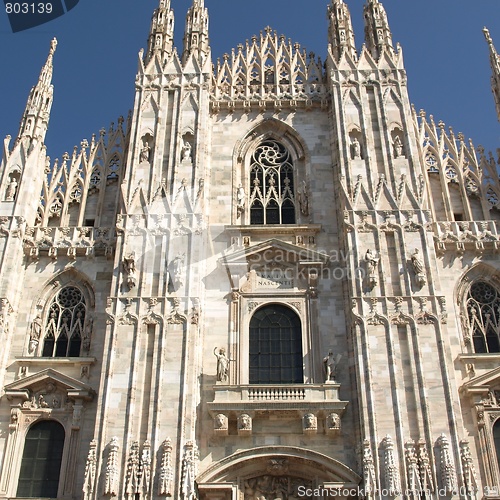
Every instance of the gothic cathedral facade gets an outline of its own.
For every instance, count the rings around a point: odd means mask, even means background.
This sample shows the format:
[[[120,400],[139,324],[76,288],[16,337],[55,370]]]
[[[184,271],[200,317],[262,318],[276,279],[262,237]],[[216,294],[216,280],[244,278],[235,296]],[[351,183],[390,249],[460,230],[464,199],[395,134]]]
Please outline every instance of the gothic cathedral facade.
[[[213,65],[209,46],[208,13],[203,0],[194,0],[188,12],[182,54],[173,45],[174,17],[170,0],[161,0],[154,13],[146,51],[140,51],[134,106],[129,116],[51,164],[44,145],[52,101],[52,76],[56,39],[28,100],[17,138],[3,141],[0,176],[0,498],[247,500],[318,498],[327,494],[369,498],[500,498],[500,185],[495,158],[410,106],[401,48],[393,43],[386,12],[379,0],[365,0],[365,46],[357,52],[348,7],[342,0],[330,0],[327,59],[316,58],[268,28]],[[500,60],[486,30],[491,58],[493,91],[500,117]]]

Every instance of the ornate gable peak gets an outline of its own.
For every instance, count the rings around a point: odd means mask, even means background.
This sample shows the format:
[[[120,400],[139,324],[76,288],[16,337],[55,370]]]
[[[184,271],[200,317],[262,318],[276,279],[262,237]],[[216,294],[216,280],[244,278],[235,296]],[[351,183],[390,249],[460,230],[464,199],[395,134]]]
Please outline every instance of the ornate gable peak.
[[[244,44],[240,44],[228,54],[224,54],[222,63],[219,59],[215,68],[216,98],[224,98],[247,99],[279,97],[295,100],[317,98],[326,93],[324,72],[321,61],[312,52],[308,56],[305,50],[297,43],[293,43],[283,35],[279,35],[268,26],[257,38],[256,34]]]
[[[8,399],[19,398],[26,400],[29,399],[30,392],[37,390],[42,385],[46,386],[51,383],[54,385],[64,389],[70,397],[81,399],[88,401],[92,400],[95,392],[91,387],[73,378],[49,368],[18,380],[5,386],[5,393]]]

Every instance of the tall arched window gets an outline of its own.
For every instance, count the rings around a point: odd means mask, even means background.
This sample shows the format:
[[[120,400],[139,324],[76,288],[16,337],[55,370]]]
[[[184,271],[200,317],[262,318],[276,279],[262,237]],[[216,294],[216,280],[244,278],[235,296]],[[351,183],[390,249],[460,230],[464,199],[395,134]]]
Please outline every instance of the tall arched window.
[[[303,383],[303,360],[301,323],[300,318],[289,307],[273,304],[257,310],[251,319],[249,333],[249,384],[276,384]]]
[[[75,286],[66,286],[59,291],[53,299],[49,308],[46,323],[42,356],[51,357],[76,357],[80,356],[80,352],[85,322],[86,310],[86,306],[84,297],[81,291]]]
[[[47,420],[34,424],[29,430],[26,437],[19,478],[17,493],[17,497],[57,498],[65,434],[64,428],[58,422]]]
[[[292,224],[296,223],[294,188],[293,164],[289,152],[281,143],[273,140],[266,140],[257,147],[252,157],[250,171],[250,224]]]
[[[478,281],[472,284],[468,293],[466,304],[467,313],[469,324],[469,335],[472,339],[475,353],[496,353],[500,352],[500,297],[497,289],[490,284],[483,281]]]

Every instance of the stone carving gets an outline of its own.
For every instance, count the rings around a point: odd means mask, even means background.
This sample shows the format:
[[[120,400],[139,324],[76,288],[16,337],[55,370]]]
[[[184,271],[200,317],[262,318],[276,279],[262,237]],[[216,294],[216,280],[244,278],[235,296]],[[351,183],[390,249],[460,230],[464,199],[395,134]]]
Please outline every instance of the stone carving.
[[[246,200],[246,194],[241,184],[240,184],[237,190],[236,199],[237,197],[237,216],[240,217],[244,209],[245,204]]]
[[[384,450],[384,470],[385,486],[390,496],[395,496],[401,494],[401,485],[399,471],[394,452],[394,444],[391,437],[388,435],[382,440],[382,446]]]
[[[150,153],[151,149],[148,142],[146,137],[144,137],[143,140],[143,145],[140,152],[139,161],[142,162],[149,162],[150,158]]]
[[[192,442],[190,441],[186,443],[184,450],[184,454],[182,462],[181,490],[182,500],[195,500],[197,497],[195,479],[197,475],[199,455],[197,446]]]
[[[407,472],[408,489],[412,492],[419,493],[422,489],[420,478],[420,472],[418,466],[418,461],[415,449],[415,444],[413,440],[410,440],[405,443],[406,472]]]
[[[411,256],[411,262],[413,269],[415,273],[417,285],[421,287],[426,284],[426,279],[424,265],[419,249],[415,248],[414,252]]]
[[[404,156],[403,151],[403,145],[400,137],[396,136],[393,142],[394,153],[394,157],[397,158]]]
[[[469,442],[466,440],[460,440],[460,454],[462,466],[464,480],[464,484],[467,492],[467,497],[471,498],[475,497],[478,489],[477,486],[477,477],[474,465],[469,446]]]
[[[327,356],[323,358],[323,368],[325,379],[325,383],[336,383],[336,370],[341,357],[340,353],[335,357],[332,350],[330,350]]]
[[[84,500],[89,500],[92,498],[95,486],[96,472],[97,456],[96,451],[97,445],[97,441],[94,439],[90,442],[90,446],[87,458],[84,477],[83,494],[84,492]]]
[[[297,195],[297,199],[299,203],[300,209],[302,215],[307,216],[309,215],[309,196],[307,186],[305,180],[303,180],[302,183],[302,188],[298,190]]]
[[[214,418],[214,430],[216,434],[220,434],[227,435],[228,429],[228,420],[227,416],[221,413],[218,413]]]
[[[183,285],[183,274],[182,272],[185,259],[185,254],[178,254],[174,259],[172,263],[173,276],[173,280],[174,284],[177,288]]]
[[[160,471],[159,475],[158,496],[172,496],[173,492],[172,486],[173,482],[172,450],[172,446],[171,439],[167,438],[162,444],[162,455]]]
[[[228,378],[229,366],[229,360],[227,356],[226,357],[226,352],[224,348],[220,348],[214,347],[214,354],[217,359],[217,369],[216,378],[217,382],[227,382]]]
[[[136,495],[139,491],[139,445],[138,441],[133,441],[130,449],[127,467],[126,484],[125,490],[128,495]]]
[[[122,264],[124,273],[126,274],[125,283],[129,290],[130,290],[136,286],[136,271],[135,256],[135,252],[131,252],[123,258]]]
[[[29,353],[32,354],[35,352],[39,344],[40,337],[42,332],[42,320],[39,312],[34,319],[30,327],[30,337],[28,349]]]
[[[9,178],[9,183],[7,187],[5,198],[5,201],[14,201],[15,197],[17,193],[18,182],[14,176],[13,176]]]
[[[328,433],[334,433],[340,431],[341,427],[341,421],[340,417],[338,413],[332,412],[327,416],[326,421],[326,428]]]
[[[151,447],[150,443],[147,439],[143,445],[139,468],[139,482],[138,489],[145,499],[149,493],[151,481]]]
[[[449,447],[449,443],[445,434],[442,434],[438,439],[438,445],[440,449],[439,464],[440,470],[441,488],[448,493],[455,494],[457,490],[457,478],[452,456]]]
[[[117,437],[113,437],[109,444],[109,452],[106,466],[104,486],[104,495],[116,496],[118,494],[119,480],[119,465],[118,454],[119,446]]]
[[[92,335],[93,327],[93,318],[91,315],[87,315],[83,334],[82,343],[82,347],[84,351],[88,353],[90,349]]]
[[[355,136],[354,136],[351,142],[352,159],[361,159],[361,146],[357,137]]]
[[[293,477],[284,476],[283,474],[274,475],[270,474],[266,474],[261,476],[256,477],[245,480],[244,485],[244,500],[273,500],[277,499],[284,500],[292,500],[300,497],[299,493],[303,489],[313,489],[313,482]]]
[[[431,465],[427,450],[427,447],[424,439],[420,439],[418,442],[418,460],[420,479],[421,486],[423,491],[427,491],[434,492],[434,483]]]
[[[315,415],[311,413],[309,413],[303,416],[303,432],[306,433],[316,433],[317,431],[317,419]]]
[[[377,485],[375,469],[370,443],[368,439],[365,439],[363,443],[363,474],[365,494],[367,499],[373,499],[376,491],[377,491]]]
[[[238,417],[238,434],[241,435],[248,435],[252,433],[252,418],[247,414],[243,414]]]
[[[191,162],[192,160],[192,147],[190,143],[186,140],[183,145],[181,153],[182,155],[182,161],[185,162]]]
[[[375,251],[372,252],[369,248],[365,255],[364,259],[366,267],[367,278],[369,286],[372,288],[377,285],[378,281],[376,272],[377,268],[380,258]]]

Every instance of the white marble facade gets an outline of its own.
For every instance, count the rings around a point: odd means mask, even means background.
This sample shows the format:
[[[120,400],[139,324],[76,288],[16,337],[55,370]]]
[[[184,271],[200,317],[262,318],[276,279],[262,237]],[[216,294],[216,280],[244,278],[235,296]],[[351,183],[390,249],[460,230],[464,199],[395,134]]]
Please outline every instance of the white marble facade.
[[[137,77],[133,113],[52,165],[43,146],[52,100],[53,41],[39,81],[30,95],[16,140],[5,139],[0,174],[0,396],[0,498],[26,497],[152,499],[295,499],[321,489],[371,498],[500,496],[498,445],[500,409],[500,188],[495,160],[410,106],[401,51],[393,44],[386,12],[378,0],[365,2],[365,46],[357,52],[347,3],[335,0],[328,6],[329,46],[322,59],[307,54],[268,28],[213,67],[208,42],[208,13],[202,0],[195,0],[188,13],[182,56],[173,48],[173,12],[169,0],[159,0]],[[282,383],[266,382],[255,368],[254,324],[267,321],[266,310],[294,323],[299,362],[292,378]],[[21,479],[27,443],[43,421],[61,434],[61,464],[50,494],[33,493],[29,479]],[[500,81],[498,57],[487,33],[495,81]],[[286,345],[284,341],[270,348],[277,356]]]

